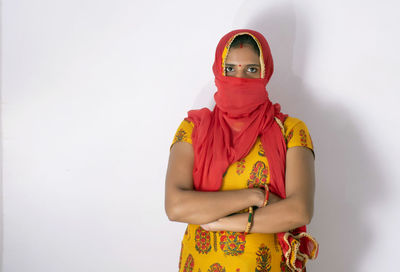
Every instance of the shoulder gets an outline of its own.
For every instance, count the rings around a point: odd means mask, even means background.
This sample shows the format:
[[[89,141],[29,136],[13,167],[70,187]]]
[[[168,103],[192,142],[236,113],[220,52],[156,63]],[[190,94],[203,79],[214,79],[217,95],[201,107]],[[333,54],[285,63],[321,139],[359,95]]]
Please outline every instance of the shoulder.
[[[192,135],[195,128],[199,128],[203,131],[207,131],[207,129],[211,123],[212,117],[213,112],[206,108],[202,108],[200,109],[192,110],[188,112],[188,116],[181,122],[174,136],[173,142],[172,142],[171,146],[177,142],[186,142],[192,144]]]
[[[292,129],[296,126],[306,126],[304,122],[301,119],[290,116],[289,116],[285,119],[284,124],[285,131]]]
[[[285,137],[287,142],[287,146],[288,148],[296,146],[302,146],[310,148],[313,152],[314,148],[313,143],[311,137],[311,135],[307,126],[303,120],[294,117],[288,116],[285,120],[284,124],[285,132]]]
[[[178,142],[186,142],[192,144],[192,132],[194,127],[194,123],[186,119],[184,119],[180,124],[178,128],[177,129],[172,141],[171,146],[172,148],[172,145]]]

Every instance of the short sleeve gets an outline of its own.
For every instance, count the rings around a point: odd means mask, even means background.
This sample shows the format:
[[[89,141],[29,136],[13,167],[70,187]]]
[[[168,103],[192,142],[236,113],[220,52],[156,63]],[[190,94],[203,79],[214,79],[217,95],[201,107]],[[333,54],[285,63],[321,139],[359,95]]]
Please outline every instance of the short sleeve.
[[[302,146],[310,148],[314,155],[314,149],[312,140],[308,129],[305,123],[299,119],[291,117],[287,117],[284,123],[285,132],[285,136],[287,143],[287,148],[289,148],[297,146]]]
[[[192,139],[191,137],[194,125],[193,123],[187,120],[183,120],[178,128],[172,141],[171,146],[177,142],[186,142],[192,144]]]

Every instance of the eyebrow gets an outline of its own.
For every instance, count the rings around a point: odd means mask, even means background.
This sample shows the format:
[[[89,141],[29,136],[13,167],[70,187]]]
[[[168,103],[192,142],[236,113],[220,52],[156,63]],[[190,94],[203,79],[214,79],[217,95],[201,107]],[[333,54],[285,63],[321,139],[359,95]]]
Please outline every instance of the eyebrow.
[[[258,64],[248,64],[245,66],[256,66],[260,67],[260,65]],[[238,64],[233,64],[225,63],[226,66],[234,66]]]

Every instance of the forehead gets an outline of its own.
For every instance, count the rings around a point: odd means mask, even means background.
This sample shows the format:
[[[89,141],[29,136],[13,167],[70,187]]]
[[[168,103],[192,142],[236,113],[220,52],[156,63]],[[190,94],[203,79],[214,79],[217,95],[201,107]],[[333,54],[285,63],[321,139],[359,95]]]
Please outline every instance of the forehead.
[[[230,47],[233,40],[238,36],[246,34],[250,35],[255,41],[258,47],[260,52],[259,61],[261,68],[261,78],[264,78],[265,76],[265,67],[261,44],[255,36],[248,32],[240,32],[242,33],[238,33],[230,38],[224,48],[222,55],[222,72],[224,76],[226,75],[225,72],[225,65],[226,59],[230,50]]]
[[[260,64],[259,56],[258,55],[255,51],[253,47],[250,45],[245,44],[243,47],[231,47],[224,62],[227,64],[234,62],[248,63],[255,64]]]

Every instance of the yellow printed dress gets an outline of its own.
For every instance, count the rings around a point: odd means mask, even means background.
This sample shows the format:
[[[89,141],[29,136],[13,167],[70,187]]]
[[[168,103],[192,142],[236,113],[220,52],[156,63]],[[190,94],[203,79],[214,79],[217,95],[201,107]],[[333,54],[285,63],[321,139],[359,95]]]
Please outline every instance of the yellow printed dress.
[[[246,272],[250,271],[261,272],[272,272],[291,271],[286,267],[280,245],[275,234],[252,233],[245,235],[241,232],[219,231],[215,232],[203,230],[199,225],[188,224],[181,245],[179,272]],[[235,190],[247,188],[251,185],[258,186],[270,183],[270,171],[268,162],[261,142],[258,138],[247,156],[229,166],[223,180],[221,190]],[[310,134],[304,122],[296,118],[289,117],[284,121],[285,135],[288,148],[296,146],[304,146],[314,150]],[[172,144],[182,141],[192,143],[191,135],[194,124],[184,119],[177,130]]]

